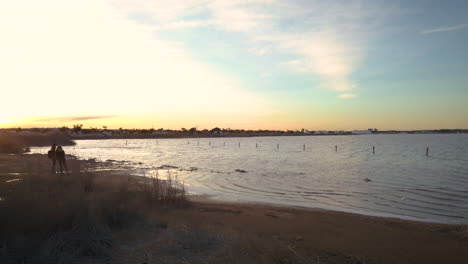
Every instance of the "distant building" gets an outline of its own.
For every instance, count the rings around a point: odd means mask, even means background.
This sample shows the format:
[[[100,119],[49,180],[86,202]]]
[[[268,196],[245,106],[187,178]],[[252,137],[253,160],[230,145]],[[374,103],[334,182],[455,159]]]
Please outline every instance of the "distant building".
[[[315,131],[314,134],[317,135],[327,135],[328,133],[328,131],[322,130],[318,130],[320,131]]]
[[[71,134],[69,135],[76,138],[84,136],[82,135],[84,134],[80,131],[76,132],[69,133]]]
[[[157,130],[152,132],[152,134],[157,135],[165,135],[169,133],[169,131],[163,129],[159,129]]]
[[[372,131],[368,130],[353,130],[352,133],[354,135],[359,135],[368,134],[372,134]]]

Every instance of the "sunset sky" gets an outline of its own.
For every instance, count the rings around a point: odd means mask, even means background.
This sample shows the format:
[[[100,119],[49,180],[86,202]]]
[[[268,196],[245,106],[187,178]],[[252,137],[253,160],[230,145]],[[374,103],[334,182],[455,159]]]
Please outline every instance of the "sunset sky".
[[[171,0],[0,0],[0,127],[55,127],[80,123],[84,126],[138,128],[222,127],[256,129],[366,129],[370,127],[390,129],[468,128],[468,1],[440,1],[425,0],[403,1],[225,0],[218,1],[202,0],[175,1]]]

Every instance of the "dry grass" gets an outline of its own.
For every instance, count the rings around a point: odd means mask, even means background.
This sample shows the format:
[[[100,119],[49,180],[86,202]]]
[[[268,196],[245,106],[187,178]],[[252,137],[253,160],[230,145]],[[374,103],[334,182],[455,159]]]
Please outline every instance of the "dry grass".
[[[71,174],[52,174],[48,172],[48,168],[38,165],[30,164],[25,168],[28,172],[9,180],[0,181],[0,258],[0,263],[75,263],[87,258],[106,260],[110,258],[109,251],[114,243],[111,233],[144,221],[148,212],[153,209],[168,206],[177,206],[187,204],[185,189],[179,182],[173,179],[161,180],[156,176],[142,178],[114,175],[104,172],[92,172],[77,161],[70,161]]]
[[[157,171],[154,173],[143,177],[143,184],[141,185],[144,189],[143,191],[147,196],[148,202],[152,205],[157,205],[161,203],[168,204],[179,204],[187,202],[186,190],[184,184],[178,180],[177,176],[174,177],[170,171],[167,172],[167,177],[164,181],[159,178],[159,174]]]

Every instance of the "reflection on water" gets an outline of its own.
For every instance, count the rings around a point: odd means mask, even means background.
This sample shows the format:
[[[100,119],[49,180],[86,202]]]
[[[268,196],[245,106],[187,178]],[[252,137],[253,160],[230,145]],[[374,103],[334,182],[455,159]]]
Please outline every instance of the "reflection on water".
[[[240,138],[168,139],[102,140],[78,140],[76,146],[65,150],[81,158],[96,158],[100,160],[124,161],[138,173],[148,173],[159,171],[161,175],[169,170],[190,186],[190,190],[213,195],[216,199],[262,202],[349,211],[370,214],[417,218],[422,220],[457,223],[468,223],[468,134],[438,135],[399,135],[321,136]],[[34,148],[33,152],[46,152],[49,148]],[[425,156],[429,146],[429,157]]]

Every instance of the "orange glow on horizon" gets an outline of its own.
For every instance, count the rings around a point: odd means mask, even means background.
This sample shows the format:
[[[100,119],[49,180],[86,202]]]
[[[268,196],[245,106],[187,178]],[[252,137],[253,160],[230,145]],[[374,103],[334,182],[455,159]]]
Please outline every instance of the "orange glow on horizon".
[[[348,131],[360,129],[376,128],[380,130],[416,130],[449,128],[447,129],[467,128],[457,126],[457,121],[448,119],[439,122],[439,126],[435,127],[430,123],[411,119],[404,119],[398,116],[384,120],[377,120],[370,116],[361,116],[359,119],[352,115],[330,114],[331,113],[321,115],[284,113],[271,113],[273,114],[262,116],[255,116],[248,118],[242,116],[188,115],[174,114],[155,114],[119,116],[113,116],[93,119],[93,116],[89,117],[85,116],[37,117],[12,118],[4,117],[0,117],[0,128],[55,128],[65,126],[71,128],[76,124],[82,124],[86,128],[103,128],[104,125],[109,129],[117,129],[121,128],[128,129],[158,129],[160,128],[178,130],[182,128],[187,128],[196,127],[200,130],[207,129],[211,129],[215,127],[236,129],[259,130],[299,130],[303,129],[312,130],[344,130]]]

